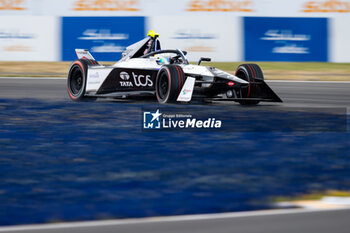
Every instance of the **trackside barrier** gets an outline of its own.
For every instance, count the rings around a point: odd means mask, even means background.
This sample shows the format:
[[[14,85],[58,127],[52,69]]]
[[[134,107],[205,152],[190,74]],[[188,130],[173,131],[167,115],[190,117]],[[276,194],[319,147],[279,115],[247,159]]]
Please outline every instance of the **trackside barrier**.
[[[203,56],[211,57],[215,61],[311,61],[334,62],[350,62],[350,28],[346,25],[350,24],[350,2],[339,0],[298,0],[290,1],[270,0],[266,1],[254,0],[139,0],[40,0],[24,0],[20,1],[0,0],[0,61],[70,61],[75,59],[74,48],[88,48],[97,60],[114,61],[119,60],[121,52],[128,45],[143,38],[149,28],[159,32],[162,45],[168,48],[178,48],[188,51],[190,61],[196,61]]]

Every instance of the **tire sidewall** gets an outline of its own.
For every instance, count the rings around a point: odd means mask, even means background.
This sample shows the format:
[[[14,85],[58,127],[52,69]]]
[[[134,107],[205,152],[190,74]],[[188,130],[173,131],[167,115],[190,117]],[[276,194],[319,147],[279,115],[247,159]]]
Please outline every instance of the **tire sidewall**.
[[[248,98],[250,94],[251,85],[250,82],[251,78],[248,70],[246,66],[247,65],[240,65],[237,69],[235,75],[236,75],[236,77],[239,72],[243,72],[244,74],[244,79],[243,77],[239,77],[238,75],[238,77],[248,82],[248,84],[249,82],[247,91],[246,95],[248,96],[244,96],[244,98]]]
[[[86,73],[87,64],[85,63],[86,62],[81,60],[77,60],[73,62],[70,68],[67,80],[67,84],[69,97],[73,100],[79,100],[83,98],[85,93],[86,81]],[[72,72],[77,66],[82,73],[83,77],[82,83],[83,82],[81,90],[76,94],[73,94],[71,90],[71,78]]]
[[[246,66],[240,65],[237,69],[235,74],[236,76],[238,72],[241,71],[245,74],[245,78],[244,79],[245,81],[250,82],[250,75],[248,71]]]
[[[255,82],[255,79],[261,80],[263,81],[264,79],[263,74],[259,66],[255,64],[243,64],[245,65],[240,65],[237,69],[235,75],[236,75],[236,77],[239,72],[243,72],[245,76],[246,77],[242,78],[244,80],[248,82],[249,84],[247,92],[247,96],[243,97],[245,98],[249,98],[252,95],[254,95],[254,93],[251,93],[256,91],[255,85],[251,84],[251,81]],[[237,101],[242,105],[255,105],[259,103],[261,101],[253,100],[240,100],[242,101]],[[240,78],[242,77],[237,76]]]
[[[156,82],[156,96],[159,103],[166,103],[175,102],[184,84],[184,80],[185,78],[184,73],[181,67],[182,66],[174,65],[164,65],[159,71],[157,75]],[[167,76],[169,85],[166,97],[162,99],[160,95],[159,96],[159,91],[160,79],[164,74]]]
[[[159,72],[158,72],[156,80],[156,96],[159,103],[167,103],[169,99],[170,95],[171,87],[171,76],[170,71],[168,67],[164,66],[164,68],[163,66]],[[161,76],[165,72],[168,80],[169,86],[168,84],[168,89],[167,93],[166,98],[162,99],[161,98],[158,92],[159,91],[158,89]]]

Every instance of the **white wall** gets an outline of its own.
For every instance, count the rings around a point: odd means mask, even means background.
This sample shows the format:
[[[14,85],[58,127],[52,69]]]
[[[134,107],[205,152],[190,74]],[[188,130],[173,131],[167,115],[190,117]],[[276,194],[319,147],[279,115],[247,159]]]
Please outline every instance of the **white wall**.
[[[242,38],[240,18],[221,15],[209,17],[203,16],[184,16],[180,17],[172,16],[155,16],[148,18],[148,28],[154,30],[160,34],[160,40],[163,48],[178,48],[188,52],[187,58],[191,61],[198,61],[200,57],[211,57],[213,61],[238,61],[242,59],[241,52],[241,36]]]
[[[331,36],[330,37],[329,49],[330,55],[330,62],[350,62],[350,29],[349,24],[350,26],[350,17],[334,18],[329,22],[331,22],[329,26],[330,28],[329,32]]]
[[[59,18],[47,16],[0,16],[0,61],[55,61],[59,60],[60,56]]]

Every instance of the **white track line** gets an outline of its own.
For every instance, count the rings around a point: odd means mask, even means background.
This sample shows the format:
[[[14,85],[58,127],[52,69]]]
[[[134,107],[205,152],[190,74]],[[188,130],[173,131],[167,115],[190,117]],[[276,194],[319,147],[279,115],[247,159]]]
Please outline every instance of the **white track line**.
[[[79,222],[63,223],[41,224],[26,225],[18,226],[14,226],[0,227],[0,232],[28,231],[47,230],[59,229],[76,228],[110,226],[136,224],[160,223],[169,222],[194,221],[212,220],[219,219],[249,217],[279,215],[295,214],[306,213],[321,212],[341,210],[349,210],[350,208],[331,208],[329,209],[294,209],[272,210],[253,211],[237,212],[226,213],[210,214],[186,215],[179,216],[159,217],[144,218],[134,219],[114,220],[92,221]]]

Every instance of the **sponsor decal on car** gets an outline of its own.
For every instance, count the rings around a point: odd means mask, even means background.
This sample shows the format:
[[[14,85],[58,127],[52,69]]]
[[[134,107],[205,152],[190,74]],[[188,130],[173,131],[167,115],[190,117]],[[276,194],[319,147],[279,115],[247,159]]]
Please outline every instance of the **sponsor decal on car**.
[[[133,84],[131,82],[125,81],[121,81],[119,82],[121,87],[133,87]]]
[[[222,127],[222,121],[216,119],[212,117],[208,117],[207,119],[198,119],[190,114],[176,113],[167,114],[165,113],[161,113],[158,108],[156,112],[148,111],[143,111],[143,129],[181,129],[218,129]]]
[[[130,79],[130,76],[128,72],[122,71],[119,76],[120,76],[120,79],[124,81],[119,81],[121,87],[133,87],[134,85],[138,87],[151,87],[153,86],[153,82],[151,79],[151,75],[137,74],[136,74],[133,72],[131,72],[132,79]],[[130,81],[133,80],[133,82]],[[129,81],[126,80],[131,80]]]
[[[183,91],[183,95],[186,95],[191,93],[192,91],[193,90],[184,89]]]
[[[125,80],[123,81],[119,81],[121,87],[133,87],[133,83],[129,81],[126,81],[130,79],[130,75],[126,72],[122,71],[124,72],[119,73],[121,74],[119,75],[122,80]]]
[[[89,72],[89,78],[93,79],[100,78],[100,76],[98,72],[95,72],[90,74]]]
[[[123,80],[129,80],[130,77],[128,73],[126,72],[121,72],[120,74],[120,78]]]
[[[139,87],[140,86],[144,87],[146,86],[150,87],[153,86],[153,81],[152,83],[151,76],[149,75],[137,75],[132,72],[132,74],[134,81],[135,85]]]

